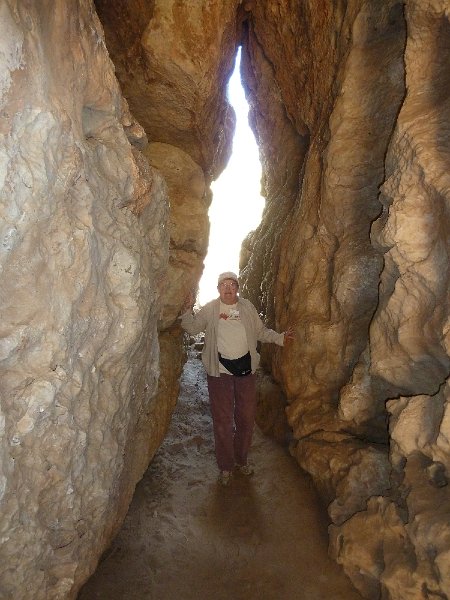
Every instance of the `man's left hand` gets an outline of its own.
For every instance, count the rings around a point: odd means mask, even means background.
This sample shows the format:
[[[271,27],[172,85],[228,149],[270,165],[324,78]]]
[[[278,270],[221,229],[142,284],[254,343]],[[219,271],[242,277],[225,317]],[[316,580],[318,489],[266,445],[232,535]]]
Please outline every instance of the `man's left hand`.
[[[284,333],[284,340],[291,340],[295,338],[295,333],[293,327],[290,326]]]

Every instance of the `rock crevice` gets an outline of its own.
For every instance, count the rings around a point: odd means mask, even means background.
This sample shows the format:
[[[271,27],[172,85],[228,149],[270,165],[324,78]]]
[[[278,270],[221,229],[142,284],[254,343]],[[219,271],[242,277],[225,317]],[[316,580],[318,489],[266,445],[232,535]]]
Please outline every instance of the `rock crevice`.
[[[312,476],[329,510],[331,552],[365,598],[450,597],[448,511],[450,466],[448,389],[449,359],[449,99],[448,95],[449,11],[445,0],[258,1],[172,0],[77,0],[31,3],[8,0],[0,6],[0,211],[1,338],[0,471],[1,532],[0,595],[16,599],[74,598],[123,519],[136,484],[165,435],[176,400],[184,356],[183,335],[176,320],[186,295],[198,285],[208,244],[210,185],[228,162],[235,119],[224,92],[238,46],[242,46],[242,76],[263,167],[262,189],[267,201],[261,225],[244,240],[241,256],[242,293],[255,303],[269,325],[280,330],[293,324],[297,338],[285,348],[263,347],[259,388],[261,428],[289,444],[294,458]]]

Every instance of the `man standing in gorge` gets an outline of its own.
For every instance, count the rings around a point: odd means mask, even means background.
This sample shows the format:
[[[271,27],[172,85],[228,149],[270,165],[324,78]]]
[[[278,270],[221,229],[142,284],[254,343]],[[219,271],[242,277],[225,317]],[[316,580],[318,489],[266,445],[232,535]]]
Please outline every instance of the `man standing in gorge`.
[[[265,327],[252,303],[238,296],[239,284],[237,275],[231,271],[219,274],[218,285],[219,298],[208,303],[195,314],[192,309],[195,299],[191,293],[186,301],[181,319],[181,326],[191,335],[205,331],[205,340],[202,355],[202,360],[207,373],[207,381],[214,433],[216,459],[220,471],[219,482],[223,485],[229,485],[234,469],[242,474],[251,475],[254,471],[248,463],[248,454],[251,444],[256,412],[256,379],[255,372],[259,364],[259,356],[256,347],[258,341],[272,343],[283,346],[285,341],[294,338],[292,327],[282,334]]]

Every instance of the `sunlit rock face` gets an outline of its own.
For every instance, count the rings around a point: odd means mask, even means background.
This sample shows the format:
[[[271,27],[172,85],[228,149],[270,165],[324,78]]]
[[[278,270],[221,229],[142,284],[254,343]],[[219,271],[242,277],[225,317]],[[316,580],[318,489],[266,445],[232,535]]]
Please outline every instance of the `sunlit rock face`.
[[[297,338],[282,349],[265,345],[259,382],[260,426],[281,441],[291,440],[291,453],[314,480],[331,515],[330,550],[365,598],[417,599],[450,597],[449,464],[450,422],[447,379],[449,369],[448,268],[449,16],[446,0],[322,0],[181,0],[97,0],[95,6],[87,0],[48,3],[7,2],[0,7],[0,175],[2,215],[1,276],[1,339],[0,596],[17,600],[72,598],[92,570],[125,514],[133,488],[164,435],[176,400],[183,359],[183,335],[176,320],[187,292],[196,288],[207,246],[209,186],[228,158],[235,117],[223,97],[238,43],[243,45],[242,71],[263,166],[263,190],[268,202],[261,226],[244,241],[241,261],[242,291],[262,311],[268,324],[280,330],[293,324]]]
[[[449,159],[448,43],[450,28],[447,2],[350,1],[343,12],[337,3],[290,2],[246,2],[249,19],[245,67],[255,129],[261,148],[268,205],[260,228],[246,240],[241,258],[246,290],[278,329],[295,324],[297,339],[282,350],[272,349],[264,351],[264,366],[280,384],[286,401],[286,414],[294,439],[291,448],[300,465],[311,473],[326,502],[331,520],[331,550],[365,598],[401,598],[450,597],[449,475],[450,471],[448,402],[449,340],[448,171]],[[267,382],[262,378],[261,415],[265,430],[280,430],[279,413],[267,410]],[[280,406],[280,393],[274,393],[275,406]]]
[[[149,460],[138,440],[141,431],[148,447],[149,415],[161,419],[153,404],[160,369],[157,324],[161,310],[162,283],[168,262],[168,205],[165,181],[136,148],[146,144],[146,134],[130,114],[120,92],[104,42],[101,26],[90,1],[27,3],[11,1],[0,5],[0,141],[1,271],[0,484],[0,594],[1,598],[42,600],[70,598],[90,572],[124,516],[135,486]],[[153,452],[160,441],[153,439]]]
[[[236,49],[238,26],[236,12],[240,0],[221,2],[214,0],[155,0],[146,3],[141,0],[119,0],[115,2],[96,0],[97,9],[105,28],[108,47],[115,63],[117,75],[134,114],[147,132],[150,140],[173,145],[187,153],[205,172],[209,180],[216,178],[228,160],[232,131],[234,127],[234,113],[225,98],[224,89],[232,70]]]

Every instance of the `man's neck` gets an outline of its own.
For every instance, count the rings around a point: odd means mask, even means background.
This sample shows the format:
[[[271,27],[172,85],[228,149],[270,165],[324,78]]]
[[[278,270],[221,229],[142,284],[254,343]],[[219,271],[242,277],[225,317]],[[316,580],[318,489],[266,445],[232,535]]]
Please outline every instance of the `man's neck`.
[[[237,298],[233,301],[229,301],[220,299],[220,302],[225,305],[232,306],[238,303],[239,297],[235,297]]]

